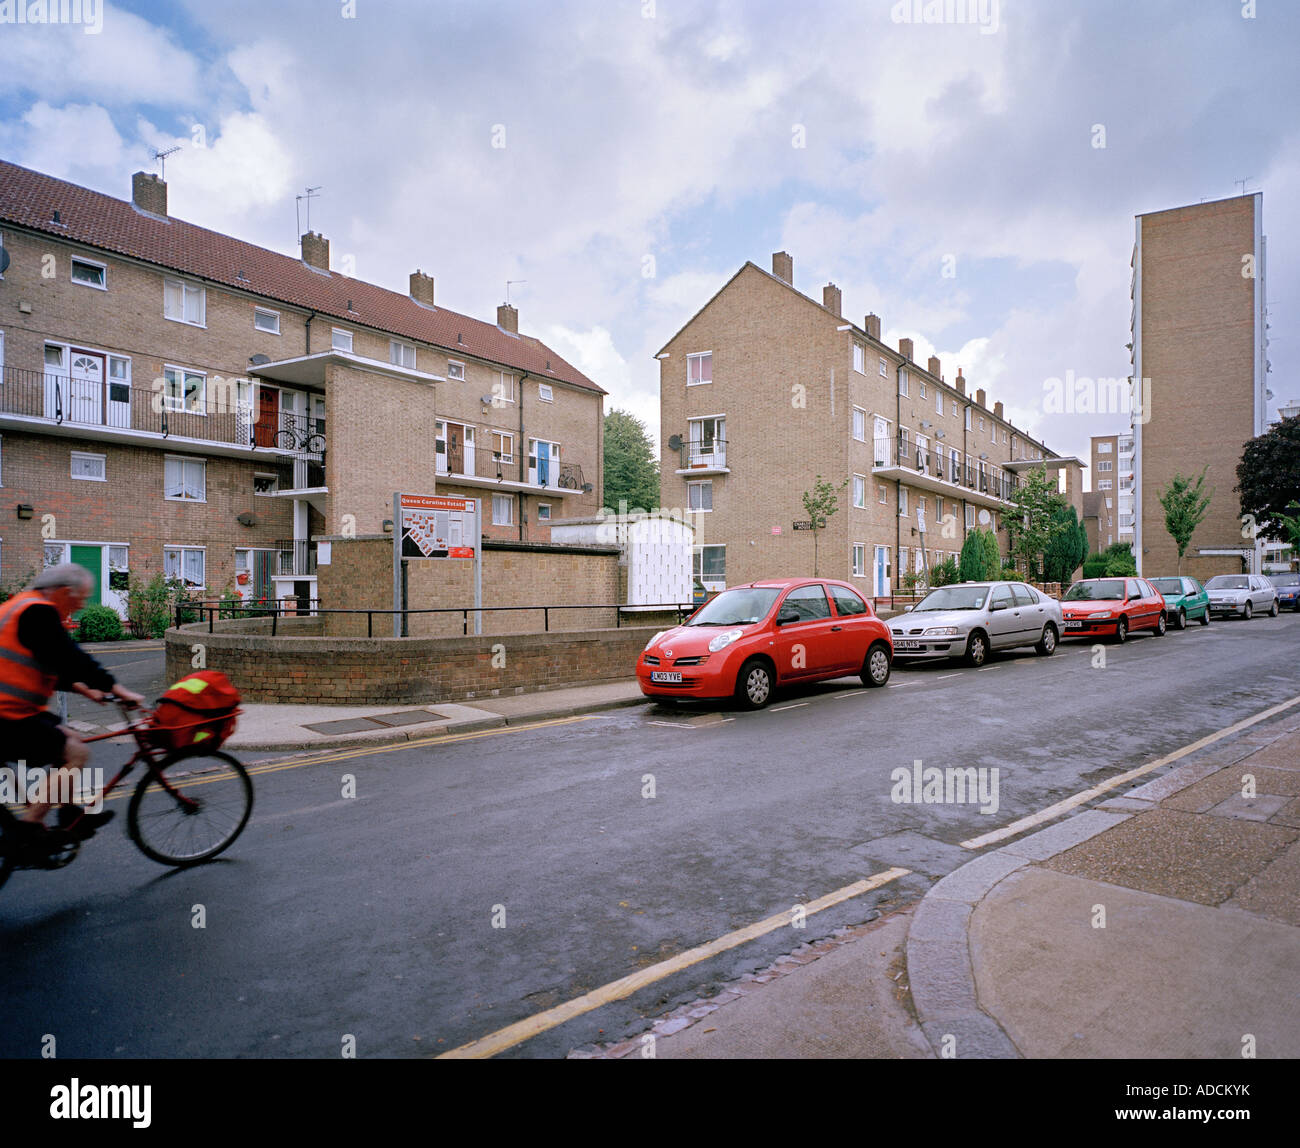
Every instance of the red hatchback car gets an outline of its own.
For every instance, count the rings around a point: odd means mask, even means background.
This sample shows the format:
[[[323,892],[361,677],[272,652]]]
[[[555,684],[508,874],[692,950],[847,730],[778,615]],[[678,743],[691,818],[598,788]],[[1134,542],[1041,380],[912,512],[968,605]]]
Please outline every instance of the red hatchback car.
[[[696,611],[684,624],[653,636],[636,663],[638,681],[643,694],[656,699],[710,699],[734,697],[743,705],[754,710],[767,704],[777,687],[857,674],[865,685],[879,687],[888,682],[894,650],[888,629],[852,585],[825,579],[784,579],[758,582],[725,590]]]
[[[1166,602],[1162,595],[1145,579],[1134,577],[1109,577],[1075,582],[1061,600],[1064,631],[1061,638],[1102,635],[1115,637],[1117,642],[1124,642],[1130,632],[1148,629],[1158,636],[1164,636],[1167,626]]]

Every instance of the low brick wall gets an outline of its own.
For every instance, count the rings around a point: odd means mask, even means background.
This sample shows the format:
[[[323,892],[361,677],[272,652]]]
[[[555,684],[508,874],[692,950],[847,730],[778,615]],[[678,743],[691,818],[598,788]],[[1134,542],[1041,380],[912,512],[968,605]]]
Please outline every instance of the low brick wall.
[[[347,638],[311,636],[278,637],[229,629],[208,633],[206,623],[169,630],[166,635],[166,663],[169,682],[192,671],[192,646],[201,644],[206,668],[225,672],[248,702],[295,704],[373,705],[427,703],[506,695],[632,677],[638,654],[660,625],[554,633],[446,638]]]

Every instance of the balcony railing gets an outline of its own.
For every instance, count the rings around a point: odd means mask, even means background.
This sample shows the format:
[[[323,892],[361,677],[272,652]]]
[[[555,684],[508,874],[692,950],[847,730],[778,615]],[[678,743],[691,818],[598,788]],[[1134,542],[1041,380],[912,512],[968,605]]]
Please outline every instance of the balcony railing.
[[[278,540],[276,544],[279,554],[276,575],[280,577],[305,577],[315,575],[317,571],[317,543],[303,539]]]
[[[969,489],[992,495],[1004,501],[1011,501],[1019,484],[1018,477],[986,463],[981,471],[981,462],[968,455],[946,455],[942,448],[934,449],[918,443],[908,434],[900,433],[896,436],[878,437],[874,440],[874,466],[878,468],[899,466]]]
[[[705,441],[687,441],[679,449],[680,469],[719,469],[727,467],[727,439],[716,438]]]

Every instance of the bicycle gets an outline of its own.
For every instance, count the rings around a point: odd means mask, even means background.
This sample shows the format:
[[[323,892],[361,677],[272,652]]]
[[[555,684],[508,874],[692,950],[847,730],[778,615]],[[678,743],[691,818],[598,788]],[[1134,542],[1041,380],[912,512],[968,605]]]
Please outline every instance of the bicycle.
[[[323,454],[326,447],[326,440],[323,434],[305,432],[300,436],[298,432],[291,428],[285,428],[277,432],[274,438],[274,443],[277,449],[288,451],[304,451],[310,454]]]
[[[253,796],[252,780],[241,762],[219,750],[185,750],[169,752],[162,746],[163,734],[153,722],[154,711],[141,711],[139,720],[131,720],[131,706],[113,697],[127,724],[127,728],[83,739],[89,744],[130,733],[138,744],[135,754],[102,789],[105,799],[139,763],[148,769],[133,791],[126,814],[127,835],[146,857],[164,865],[183,869],[209,860],[223,852],[239,837],[251,815]],[[75,836],[84,812],[73,806],[60,806],[61,832],[52,845],[36,849],[16,839],[14,828],[18,820],[6,805],[0,802],[0,887],[16,869],[58,869],[74,861],[84,839]],[[234,781],[232,790],[194,793],[194,789]]]

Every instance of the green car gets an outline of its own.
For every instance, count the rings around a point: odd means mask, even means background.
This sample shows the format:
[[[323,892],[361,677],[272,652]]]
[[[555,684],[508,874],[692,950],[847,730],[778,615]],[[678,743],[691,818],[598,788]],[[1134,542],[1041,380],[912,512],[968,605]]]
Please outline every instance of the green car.
[[[1196,619],[1204,626],[1210,623],[1209,597],[1203,585],[1196,579],[1184,576],[1150,578],[1149,580],[1166,600],[1169,624],[1172,628],[1185,629],[1189,620]]]

